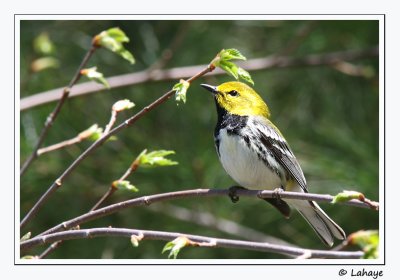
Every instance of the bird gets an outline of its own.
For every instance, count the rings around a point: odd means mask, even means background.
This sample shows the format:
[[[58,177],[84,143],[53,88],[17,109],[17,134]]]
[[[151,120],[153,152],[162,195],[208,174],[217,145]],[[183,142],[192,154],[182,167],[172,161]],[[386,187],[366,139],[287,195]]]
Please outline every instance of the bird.
[[[285,201],[279,197],[279,190],[304,193],[308,192],[306,180],[302,170],[293,152],[281,132],[270,120],[271,114],[268,106],[255,90],[246,84],[236,81],[232,81],[216,86],[201,83],[202,87],[212,93],[215,101],[217,114],[217,122],[214,132],[214,140],[217,153],[222,166],[234,181],[244,188],[260,190],[277,190],[277,197],[263,199],[271,204],[287,218],[291,214],[290,206],[296,209],[310,225],[319,237],[327,246],[332,247],[335,239],[344,240],[346,235],[342,228],[327,215],[315,201],[289,199]]]

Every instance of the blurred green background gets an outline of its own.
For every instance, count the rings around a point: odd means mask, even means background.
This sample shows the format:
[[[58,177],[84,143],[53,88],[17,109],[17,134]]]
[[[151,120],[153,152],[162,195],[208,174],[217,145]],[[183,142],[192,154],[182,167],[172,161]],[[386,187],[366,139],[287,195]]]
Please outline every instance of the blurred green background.
[[[21,21],[20,38],[21,98],[68,84],[90,45],[92,37],[103,30],[117,26],[121,28],[131,40],[126,46],[136,58],[136,64],[132,65],[107,50],[99,49],[87,65],[94,66],[107,77],[144,70],[156,62],[169,50],[172,55],[163,68],[179,67],[209,63],[222,48],[238,48],[248,59],[279,55],[301,58],[309,54],[320,54],[339,51],[367,49],[378,45],[379,21],[330,21],[203,21]],[[379,176],[379,99],[378,56],[349,62],[358,74],[350,75],[331,66],[275,68],[250,72],[255,83],[255,88],[269,104],[273,121],[282,131],[300,162],[308,182],[310,192],[335,194],[343,189],[360,191],[372,200],[378,200]],[[212,98],[199,84],[204,82],[216,85],[233,79],[228,75],[204,77],[194,82],[188,92],[187,103],[179,105],[172,99],[148,114],[134,125],[118,134],[118,140],[108,142],[82,162],[22,233],[29,231],[34,235],[61,222],[87,212],[109,187],[111,182],[122,175],[136,156],[144,149],[165,149],[177,151],[171,158],[179,162],[178,166],[153,168],[139,168],[130,179],[140,190],[137,194],[118,190],[104,205],[140,196],[194,188],[226,188],[235,184],[224,171],[218,160],[213,143],[213,132],[216,121],[216,113]],[[185,221],[177,218],[178,213],[208,213],[219,219],[226,219],[269,236],[281,239],[301,247],[327,249],[296,211],[288,221],[265,202],[256,199],[242,198],[238,204],[231,203],[228,197],[186,199],[131,209],[85,224],[82,228],[107,226],[178,232],[225,238],[248,239],[248,236],[237,237],[233,229],[219,230],[212,226],[202,226],[189,219]],[[137,105],[130,111],[121,113],[118,119],[119,123],[170,89],[178,81],[172,80],[163,82],[151,82],[101,92],[71,99],[67,101],[44,143],[47,146],[70,138],[95,123],[103,127],[109,122],[111,105],[118,100],[128,98]],[[138,248],[133,248],[128,239],[112,237],[67,241],[51,254],[48,258],[167,258],[161,252],[165,241],[143,241]],[[91,142],[83,142],[69,148],[40,156],[21,179],[21,219],[40,196],[61,173],[89,146]],[[322,208],[349,234],[361,229],[378,229],[378,213],[370,210],[338,205],[321,204]],[[48,114],[53,110],[55,102],[21,112],[20,141],[21,163],[25,160],[32,150]],[[234,249],[184,248],[178,258],[285,258],[280,255]],[[48,69],[34,69],[34,60],[48,55],[55,59]],[[41,49],[35,41],[43,33],[51,42],[50,48]],[[34,248],[29,254],[40,254],[46,247]]]

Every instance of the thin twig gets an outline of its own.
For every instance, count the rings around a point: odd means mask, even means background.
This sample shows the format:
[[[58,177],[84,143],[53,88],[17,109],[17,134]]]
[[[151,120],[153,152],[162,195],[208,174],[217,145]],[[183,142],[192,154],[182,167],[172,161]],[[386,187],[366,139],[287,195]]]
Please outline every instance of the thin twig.
[[[76,136],[75,137],[55,144],[42,148],[40,148],[37,152],[37,156],[39,156],[46,153],[61,149],[79,143],[93,135],[93,134],[97,128],[97,125],[94,125],[89,128],[81,132]]]
[[[113,182],[107,191],[99,200],[90,210],[90,212],[95,210],[108,198],[117,190]],[[139,158],[137,157],[132,163],[125,173],[116,181],[120,181],[124,180],[138,168],[139,164]],[[41,259],[47,256],[56,249],[60,246],[63,241],[64,240],[60,240],[51,244],[45,251],[40,254],[38,258]]]
[[[118,112],[116,109],[115,111],[112,107],[110,120],[109,122],[106,126],[104,132],[103,130],[102,136],[103,136],[109,133],[109,132],[115,123],[117,118]],[[115,188],[112,183],[110,187],[108,190],[100,199],[91,209],[90,211],[92,211],[98,208],[101,204],[104,201],[116,191],[116,188]]]
[[[272,56],[247,60],[240,63],[240,66],[248,71],[257,71],[271,69],[293,67],[310,66],[333,65],[341,61],[351,61],[369,58],[373,58],[379,56],[379,49],[377,46],[361,50],[351,50],[322,54],[308,55],[300,58],[296,58],[285,56]],[[115,88],[128,86],[145,83],[151,81],[160,81],[180,79],[182,77],[189,77],[204,69],[204,65],[191,66],[174,68],[163,70],[158,70],[151,74],[146,70],[134,73],[115,76],[107,78],[111,88]],[[61,90],[59,89],[52,90],[40,93],[21,99],[20,104],[20,111],[25,110],[54,101],[58,99],[55,94]],[[86,82],[75,86],[71,92],[69,97],[74,97],[103,91],[104,87],[93,82]],[[219,69],[209,74],[212,75],[221,75],[226,73]]]
[[[63,242],[63,240],[59,240],[55,242],[54,242],[44,251],[36,258],[41,259],[42,259],[46,257],[52,252],[58,248]]]
[[[22,166],[20,172],[20,176],[22,176],[33,161],[38,155],[37,151],[41,146],[50,128],[53,124],[59,113],[62,107],[69,95],[72,88],[77,82],[81,76],[81,71],[86,65],[89,60],[97,48],[93,43],[91,47],[88,51],[82,61],[75,74],[70,82],[67,87],[62,89],[62,95],[54,109],[49,115],[46,120],[44,127],[42,130],[38,140],[31,154]]]
[[[95,210],[108,198],[117,190],[117,187],[115,186],[115,182],[113,182],[108,190],[100,199],[91,209],[90,211],[94,211]],[[126,180],[127,177],[134,172],[138,168],[139,164],[139,158],[136,158],[132,163],[128,169],[126,171],[117,181],[121,181]]]
[[[68,147],[81,142],[83,140],[78,136],[75,137],[61,142],[42,148],[38,149],[37,154],[37,156],[39,156],[46,153],[58,150],[64,148]]]
[[[348,238],[347,238],[344,240],[339,244],[330,250],[335,251],[340,251],[347,247],[349,245]]]
[[[116,182],[113,182],[108,190],[93,207],[92,207],[90,211],[93,211],[97,209],[104,201],[114,193],[117,189],[114,183]],[[117,181],[122,181],[124,180],[138,168],[139,164],[139,158],[137,157],[131,164],[127,170]],[[118,114],[120,112],[117,110],[115,110],[114,105],[111,111],[111,117],[109,123],[107,124],[105,129],[102,135],[104,136],[104,135],[108,134],[115,122]]]
[[[175,92],[175,90],[170,90],[164,94],[156,100],[144,108],[136,114],[130,118],[126,120],[118,126],[111,130],[106,134],[101,137],[96,141],[81,154],[63,173],[59,178],[55,180],[51,186],[48,189],[39,199],[26,215],[23,219],[20,224],[20,228],[23,228],[34,216],[41,207],[47,200],[58,188],[62,186],[63,180],[65,180],[68,176],[83,160],[95,150],[99,147],[108,139],[113,135],[128,127],[132,125],[139,119],[152,110],[169,99]],[[190,83],[195,80],[204,75],[214,70],[216,68],[212,65],[209,65],[201,71],[187,80]]]
[[[117,190],[115,187],[111,186],[107,191],[96,203],[90,210],[90,212],[95,210],[109,197]]]
[[[111,110],[111,115],[109,123],[107,124],[104,130],[103,135],[108,134],[112,127],[115,123],[117,118],[118,112],[114,110]]]
[[[205,197],[228,196],[230,192],[229,189],[195,189],[189,190],[165,193],[141,197],[128,200],[107,206],[85,214],[64,222],[40,234],[40,235],[44,235],[69,229],[70,228],[114,213],[128,208],[146,205],[147,206],[153,203],[178,199],[193,197]],[[333,196],[326,194],[321,194],[303,193],[282,191],[279,194],[282,199],[290,199],[311,200],[319,202],[330,202],[333,200]],[[235,193],[239,196],[266,198],[271,198],[276,197],[276,192],[268,190],[261,191],[253,190],[238,189]],[[369,208],[370,206],[358,200],[351,200],[340,204],[344,204],[359,207]]]
[[[347,259],[360,258],[365,254],[361,251],[342,251],[320,250],[305,249],[273,244],[264,242],[257,242],[218,238],[178,233],[158,231],[139,230],[122,228],[94,228],[83,230],[71,230],[63,232],[44,235],[33,238],[20,243],[20,249],[23,251],[39,245],[48,244],[56,241],[97,237],[106,236],[114,236],[131,238],[132,235],[141,236],[143,240],[158,240],[171,241],[179,237],[185,237],[194,242],[199,243],[196,245],[207,244],[207,247],[218,247],[225,248],[242,249],[255,251],[270,252],[281,254],[297,256],[306,256],[309,258],[345,258]]]

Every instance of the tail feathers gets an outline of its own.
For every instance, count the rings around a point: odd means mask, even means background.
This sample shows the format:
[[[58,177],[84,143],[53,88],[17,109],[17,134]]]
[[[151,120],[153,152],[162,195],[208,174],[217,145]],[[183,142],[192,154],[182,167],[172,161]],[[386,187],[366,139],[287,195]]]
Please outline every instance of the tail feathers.
[[[293,200],[289,203],[296,208],[300,213],[304,217],[320,238],[324,243],[331,247],[333,246],[334,241],[333,237],[343,241],[346,237],[345,232],[318,206],[318,204],[312,201],[300,200]]]
[[[268,202],[278,210],[285,218],[289,218],[291,213],[291,211],[290,207],[284,200],[275,198],[264,198],[264,200]]]
[[[337,224],[320,208],[318,204],[312,201],[309,202],[318,214],[324,221],[335,238],[342,240],[346,239],[346,235],[342,228]]]

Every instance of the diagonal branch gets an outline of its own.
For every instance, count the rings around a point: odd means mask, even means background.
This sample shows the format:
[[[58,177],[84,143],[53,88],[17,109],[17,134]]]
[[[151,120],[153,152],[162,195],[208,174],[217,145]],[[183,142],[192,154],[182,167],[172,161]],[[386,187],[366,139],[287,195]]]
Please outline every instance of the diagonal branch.
[[[379,49],[377,46],[361,50],[350,50],[321,54],[308,55],[300,58],[296,58],[287,56],[272,56],[247,60],[240,63],[240,66],[248,71],[257,71],[269,69],[308,66],[334,65],[342,61],[350,61],[368,58],[374,58],[379,56]],[[189,77],[202,70],[206,66],[202,65],[196,65],[155,71],[150,74],[148,70],[141,71],[136,73],[114,76],[107,79],[111,88],[116,88],[140,84],[151,81],[160,81],[180,79],[182,77]],[[58,100],[58,98],[55,94],[63,89],[56,89],[40,93],[21,99],[20,106],[21,111],[26,110],[41,105]],[[102,91],[105,88],[93,82],[86,82],[75,86],[71,92],[69,97],[74,97]],[[213,75],[220,75],[224,73],[222,70],[218,69],[210,74]]]
[[[117,189],[113,182],[106,193],[101,197],[98,201],[90,210],[91,211],[98,209],[101,204],[114,193]],[[139,157],[137,157],[131,164],[124,174],[116,181],[122,181],[124,180],[135,171],[139,166]],[[63,241],[64,240],[60,240],[60,241],[55,242],[49,246],[46,250],[41,253],[38,258],[40,259],[44,258],[49,254],[60,246]],[[110,129],[112,125],[111,123],[110,127]]]
[[[257,242],[217,238],[179,233],[156,231],[140,230],[121,228],[94,228],[83,230],[72,230],[56,233],[38,236],[21,243],[20,250],[26,250],[39,245],[47,244],[62,240],[78,239],[108,236],[126,237],[129,238],[132,236],[141,236],[141,240],[158,240],[171,241],[179,237],[185,236],[191,241],[203,244],[207,244],[207,247],[215,247],[241,249],[266,252],[270,252],[287,255],[298,256],[302,256],[307,255],[308,258],[337,258],[356,259],[360,258],[365,254],[361,251],[343,251],[317,250],[305,249],[282,245],[278,245],[264,242]]]
[[[132,125],[146,114],[166,101],[175,93],[175,90],[170,90],[157,99],[130,118],[126,120],[118,126],[111,130],[107,133],[103,135],[88,148],[65,170],[58,179],[56,179],[53,183],[47,190],[39,199],[22,220],[20,224],[20,228],[23,228],[34,216],[41,207],[54,192],[60,187],[61,187],[63,182],[76,167],[89,155],[95,150],[99,147],[108,139],[122,130]],[[214,65],[209,65],[201,71],[187,80],[188,84],[215,69]]]
[[[189,190],[165,193],[131,199],[104,207],[82,215],[70,220],[64,222],[40,234],[39,236],[61,231],[69,229],[76,226],[114,213],[128,208],[147,205],[147,206],[153,203],[178,199],[194,197],[204,197],[227,196],[230,194],[229,189],[192,189],[194,190]],[[325,194],[319,194],[303,193],[283,191],[279,193],[280,198],[287,199],[311,200],[319,202],[332,202],[333,196]],[[240,196],[263,198],[269,198],[276,197],[276,192],[268,190],[261,191],[255,190],[237,189],[236,194]],[[370,208],[370,205],[358,200],[349,200],[351,201],[341,203],[347,205],[359,207]]]
[[[23,164],[20,170],[20,175],[22,176],[33,161],[33,160],[37,158],[39,148],[41,147],[48,132],[58,115],[63,105],[67,99],[70,94],[72,87],[77,83],[81,76],[81,71],[86,65],[89,60],[95,51],[98,47],[93,44],[88,51],[82,61],[75,74],[70,82],[67,87],[57,90],[57,94],[53,94],[59,100],[53,111],[49,115],[46,120],[44,128],[42,130],[38,140],[31,154]],[[58,93],[60,91],[63,93],[60,99]]]

